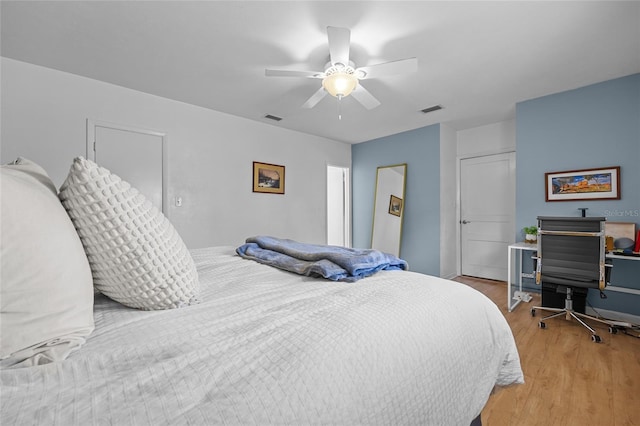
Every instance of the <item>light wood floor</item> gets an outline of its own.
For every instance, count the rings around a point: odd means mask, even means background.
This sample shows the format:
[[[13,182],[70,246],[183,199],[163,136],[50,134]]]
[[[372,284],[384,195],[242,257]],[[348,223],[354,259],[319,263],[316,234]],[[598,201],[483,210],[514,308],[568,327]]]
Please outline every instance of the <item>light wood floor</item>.
[[[502,311],[512,329],[520,355],[522,368],[525,376],[525,384],[503,389],[491,396],[482,414],[482,426],[526,426],[533,425],[556,426],[605,426],[640,425],[640,338],[619,333],[614,335],[609,333],[607,325],[599,324],[594,327],[602,340],[601,344],[592,342],[590,332],[574,321],[557,318],[546,321],[547,329],[538,328],[539,318],[545,314],[539,310],[533,318],[530,312],[531,306],[540,306],[540,296],[534,293],[532,302],[519,304],[512,313],[506,310],[506,283],[469,277],[459,277],[454,279],[478,290],[493,300]]]

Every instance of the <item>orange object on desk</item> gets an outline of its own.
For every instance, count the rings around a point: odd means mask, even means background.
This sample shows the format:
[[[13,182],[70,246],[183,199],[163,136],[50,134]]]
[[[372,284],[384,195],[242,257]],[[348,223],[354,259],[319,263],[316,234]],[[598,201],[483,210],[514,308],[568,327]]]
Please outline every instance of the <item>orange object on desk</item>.
[[[609,252],[614,250],[614,241],[613,237],[609,236],[607,236],[605,237],[606,247],[606,251]]]

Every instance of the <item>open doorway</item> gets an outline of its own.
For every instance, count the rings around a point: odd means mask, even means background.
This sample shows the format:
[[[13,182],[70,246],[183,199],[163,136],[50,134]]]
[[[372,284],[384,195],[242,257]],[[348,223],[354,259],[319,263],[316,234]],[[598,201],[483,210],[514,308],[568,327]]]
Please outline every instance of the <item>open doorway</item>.
[[[328,165],[327,168],[327,244],[349,247],[351,246],[350,213],[350,168]]]

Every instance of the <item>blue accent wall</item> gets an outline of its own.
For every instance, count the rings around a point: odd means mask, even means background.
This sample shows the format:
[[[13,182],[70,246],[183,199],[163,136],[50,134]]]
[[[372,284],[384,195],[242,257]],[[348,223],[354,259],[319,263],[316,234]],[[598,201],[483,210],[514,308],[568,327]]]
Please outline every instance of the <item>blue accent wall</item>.
[[[588,216],[604,216],[609,221],[636,223],[636,230],[640,229],[640,73],[629,76],[519,103],[516,107],[516,189],[516,234],[523,240],[520,230],[525,226],[536,225],[536,216],[581,216],[579,208],[586,207]],[[621,166],[621,200],[609,200],[545,202],[544,174],[548,172],[608,167]],[[640,296],[608,291],[606,299],[600,299],[597,292],[589,292],[588,301],[593,307],[640,315]],[[640,289],[640,261],[615,260],[610,285]]]
[[[438,124],[352,145],[352,182],[353,246],[359,248],[370,248],[377,167],[405,163],[407,167],[403,231],[400,255],[409,263],[410,270],[432,275],[439,276],[440,266],[440,125]]]

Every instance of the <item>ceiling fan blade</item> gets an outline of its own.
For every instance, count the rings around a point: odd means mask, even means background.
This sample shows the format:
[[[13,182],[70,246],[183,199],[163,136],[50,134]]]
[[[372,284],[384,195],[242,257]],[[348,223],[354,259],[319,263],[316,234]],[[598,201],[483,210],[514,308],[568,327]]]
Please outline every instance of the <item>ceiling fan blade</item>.
[[[265,76],[274,77],[295,77],[318,78],[325,78],[325,72],[313,71],[308,71],[286,70],[277,70],[265,69]]]
[[[383,76],[416,72],[418,62],[416,57],[393,61],[369,66],[361,67],[356,70],[357,75],[359,71],[365,73],[363,77],[359,77],[360,79],[375,78]]]
[[[321,88],[313,94],[302,106],[302,108],[304,108],[309,109],[314,107],[318,102],[324,98],[327,93],[325,89],[323,87],[319,87]]]
[[[358,101],[367,109],[372,109],[382,104],[368,91],[359,83],[351,94],[354,98]]]
[[[350,35],[350,30],[346,28],[334,27],[328,26],[327,30],[330,59],[332,65],[340,63],[346,66],[349,65]]]

